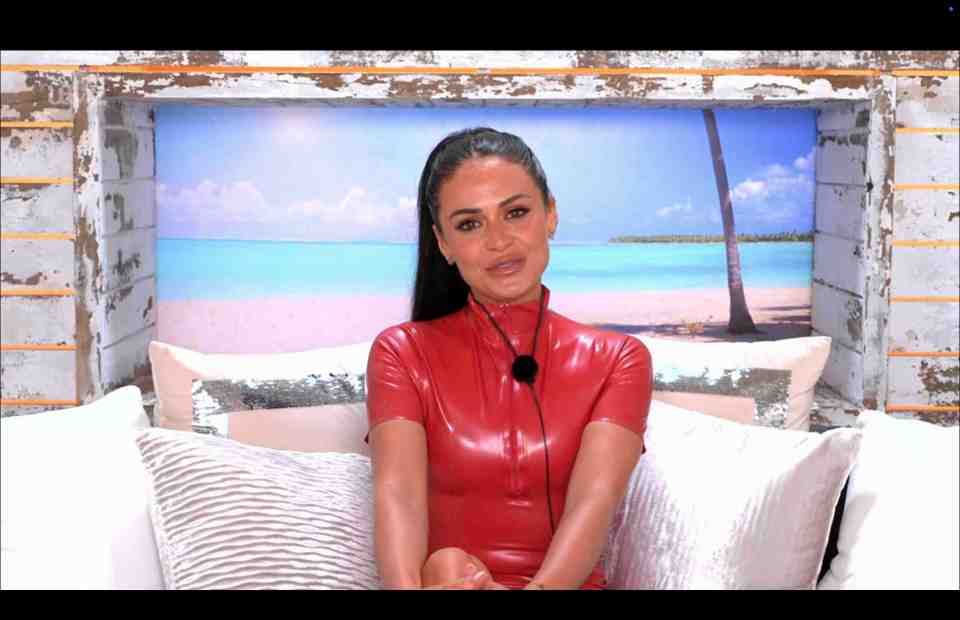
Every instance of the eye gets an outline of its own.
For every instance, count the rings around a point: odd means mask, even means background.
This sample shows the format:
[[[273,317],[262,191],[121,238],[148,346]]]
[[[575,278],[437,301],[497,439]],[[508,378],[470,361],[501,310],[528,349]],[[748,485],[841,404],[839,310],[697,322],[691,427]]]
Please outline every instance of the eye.
[[[519,208],[511,209],[508,213],[508,217],[512,218],[516,218],[521,217],[528,213],[530,209],[526,207],[517,207]]]
[[[460,221],[455,228],[460,231],[468,232],[476,228],[480,223],[476,220],[470,219],[466,219]]]

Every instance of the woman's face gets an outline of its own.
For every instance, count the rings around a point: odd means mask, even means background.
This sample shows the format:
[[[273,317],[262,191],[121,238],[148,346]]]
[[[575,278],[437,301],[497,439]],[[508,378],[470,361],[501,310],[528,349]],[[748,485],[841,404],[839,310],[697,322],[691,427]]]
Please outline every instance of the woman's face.
[[[557,227],[557,210],[553,200],[544,208],[540,189],[522,166],[494,156],[468,159],[439,189],[438,223],[433,228],[440,249],[448,262],[453,261],[478,301],[482,303],[521,303],[538,300],[541,278],[549,259],[548,239]]]

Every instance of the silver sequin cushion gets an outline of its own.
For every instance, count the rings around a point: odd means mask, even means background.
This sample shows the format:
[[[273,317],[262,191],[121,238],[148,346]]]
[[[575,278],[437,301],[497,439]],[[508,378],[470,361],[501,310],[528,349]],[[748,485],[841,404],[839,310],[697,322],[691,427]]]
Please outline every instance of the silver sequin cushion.
[[[302,453],[251,446],[218,437],[161,429],[148,429],[139,434],[136,441],[151,483],[151,516],[167,589],[378,589],[380,585],[374,556],[372,471],[369,457],[348,453]]]

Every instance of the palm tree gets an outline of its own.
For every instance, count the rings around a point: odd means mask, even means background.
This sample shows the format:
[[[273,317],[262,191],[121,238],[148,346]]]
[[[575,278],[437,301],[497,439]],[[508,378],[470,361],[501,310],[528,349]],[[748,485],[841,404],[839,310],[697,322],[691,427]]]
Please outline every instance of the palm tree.
[[[743,288],[740,261],[735,228],[731,197],[714,112],[710,109],[704,109],[703,113],[710,147],[720,203],[726,250],[728,285],[730,301],[728,332],[736,334],[758,332],[747,307]]]

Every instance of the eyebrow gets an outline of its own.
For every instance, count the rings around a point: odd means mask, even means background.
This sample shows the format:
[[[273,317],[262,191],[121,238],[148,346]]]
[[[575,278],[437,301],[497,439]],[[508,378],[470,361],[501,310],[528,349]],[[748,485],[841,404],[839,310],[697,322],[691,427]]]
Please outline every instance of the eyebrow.
[[[482,210],[478,208],[462,208],[464,209],[459,209],[450,214],[449,219],[453,219],[455,216],[465,214],[473,214],[482,212]],[[513,195],[499,203],[498,207],[501,208],[510,204],[520,198],[530,198],[530,196],[526,194],[521,193]]]

